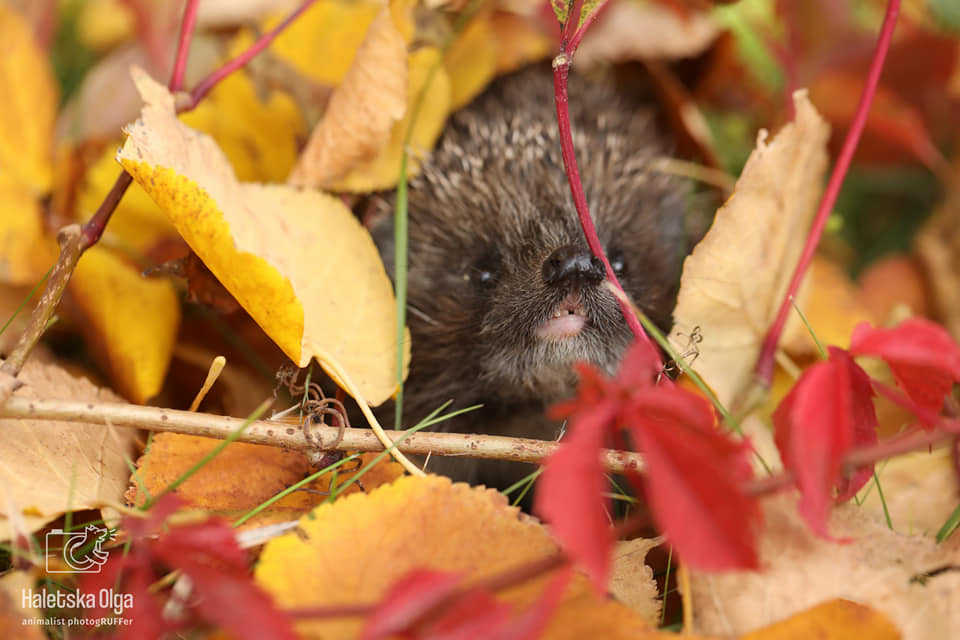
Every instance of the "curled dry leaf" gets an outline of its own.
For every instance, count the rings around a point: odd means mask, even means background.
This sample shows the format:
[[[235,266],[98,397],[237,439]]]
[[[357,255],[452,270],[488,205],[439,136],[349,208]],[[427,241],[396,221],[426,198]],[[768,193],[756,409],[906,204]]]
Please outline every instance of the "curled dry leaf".
[[[763,571],[716,574],[693,573],[691,599],[697,632],[729,636],[746,633],[774,623],[820,603],[836,598],[852,600],[884,613],[896,624],[904,640],[929,640],[960,637],[960,621],[955,604],[960,596],[960,572],[951,570],[929,575],[931,571],[960,564],[960,537],[954,536],[941,545],[928,538],[903,535],[888,529],[882,520],[852,504],[839,506],[831,512],[829,529],[839,537],[854,538],[854,544],[844,544],[815,538],[802,522],[794,504],[795,496],[785,495],[764,501],[766,527],[760,543]],[[842,637],[873,637],[866,633],[879,614],[874,613],[862,622],[864,632]]]
[[[820,195],[827,160],[826,143],[830,130],[801,91],[794,95],[796,115],[794,122],[785,126],[772,141],[766,142],[766,132],[761,132],[757,147],[747,161],[733,194],[718,211],[713,225],[703,240],[685,261],[675,318],[675,331],[689,336],[698,325],[704,338],[693,367],[713,389],[722,403],[734,409],[741,393],[748,387],[761,344],[782,300],[798,258]]]
[[[628,606],[642,618],[651,627],[659,626],[661,613],[661,599],[652,569],[645,561],[648,553],[661,542],[656,539],[638,538],[616,543],[613,556],[613,562],[609,584],[610,593],[619,601]]]
[[[121,504],[129,475],[127,463],[134,449],[135,431],[90,424],[34,420],[0,420],[0,490],[4,496],[0,505],[0,539],[9,539],[15,533],[33,532],[66,512]],[[121,402],[120,398],[109,390],[96,387],[85,378],[76,378],[57,366],[28,362],[18,377],[26,384],[14,394],[26,398],[55,397],[66,400],[101,402]],[[13,531],[15,521],[24,522],[29,532]],[[19,513],[11,516],[10,509]]]
[[[441,53],[437,48],[425,47],[410,54],[408,62],[409,74],[406,91],[407,105],[405,116],[393,125],[387,142],[372,159],[355,167],[343,178],[329,187],[336,191],[365,192],[394,188],[399,180],[401,160],[408,129],[413,125],[409,140],[408,152],[407,177],[419,174],[420,160],[434,145],[442,130],[450,109],[451,86],[449,77],[441,64]],[[425,89],[419,110],[413,109]]]
[[[316,186],[328,188],[362,162],[372,159],[389,140],[390,132],[406,111],[408,75],[405,39],[395,24],[389,6],[385,5],[374,19],[343,80],[331,97],[323,118],[313,132],[288,182],[300,186]]]
[[[222,152],[210,138],[194,131],[177,121],[171,94],[139,70],[134,77],[146,102],[141,120],[126,128],[129,136],[118,156],[122,165],[162,208],[187,243],[253,318],[293,361],[304,367],[313,356],[339,382],[356,389],[373,405],[390,398],[396,387],[396,311],[391,286],[370,235],[339,200],[321,192],[238,182]],[[404,340],[405,362],[409,360],[409,340]]]
[[[300,521],[297,531],[267,543],[256,570],[256,579],[282,607],[293,608],[375,603],[402,577],[419,568],[464,573],[468,583],[542,558],[558,549],[544,528],[506,503],[504,496],[492,490],[471,487],[437,476],[407,477],[369,493],[350,496],[333,504],[321,506]],[[640,619],[622,604],[593,596],[585,578],[576,575],[543,638],[641,638],[650,633]],[[301,622],[297,629],[305,638],[357,638],[364,620],[356,618],[331,618]],[[540,597],[550,577],[544,576],[508,590],[498,598],[526,610]]]

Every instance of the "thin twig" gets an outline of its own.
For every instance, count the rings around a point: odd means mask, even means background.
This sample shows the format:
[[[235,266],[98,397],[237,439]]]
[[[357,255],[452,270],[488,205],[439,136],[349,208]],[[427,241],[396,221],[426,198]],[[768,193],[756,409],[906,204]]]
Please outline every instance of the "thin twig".
[[[772,380],[774,365],[774,354],[785,324],[789,310],[817,247],[830,214],[835,203],[865,125],[868,113],[879,82],[886,55],[889,49],[901,0],[889,0],[874,54],[855,115],[816,214],[805,245],[774,322],[764,340],[756,366],[755,373],[760,383],[768,388]]]
[[[182,18],[176,57],[169,85],[170,92],[176,92],[182,89],[188,57],[196,22],[199,0],[188,0]]]
[[[236,431],[243,423],[242,419],[146,406],[112,403],[92,403],[12,397],[0,410],[0,418],[8,418],[81,422],[110,426],[176,433],[223,439]],[[397,448],[409,454],[481,457],[531,463],[538,463],[554,452],[559,444],[555,442],[497,436],[428,432],[407,435]],[[336,442],[341,429],[337,427],[310,426],[311,440],[305,437],[301,427],[291,423],[265,420],[251,423],[237,441],[274,446],[306,452],[315,452],[317,440],[332,450],[351,451],[384,451],[384,446],[372,431],[366,428],[345,428],[340,442]],[[643,472],[642,456],[633,453],[608,450],[604,455],[605,466],[611,473]],[[392,441],[404,435],[405,431],[385,431]]]

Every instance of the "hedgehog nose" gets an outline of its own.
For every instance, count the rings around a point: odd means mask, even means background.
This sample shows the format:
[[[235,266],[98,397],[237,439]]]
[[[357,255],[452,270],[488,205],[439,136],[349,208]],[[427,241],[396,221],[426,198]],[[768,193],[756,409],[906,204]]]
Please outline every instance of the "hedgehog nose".
[[[602,262],[585,248],[573,245],[565,245],[554,251],[545,261],[542,268],[543,280],[551,286],[597,284],[602,281],[605,276],[605,270]]]

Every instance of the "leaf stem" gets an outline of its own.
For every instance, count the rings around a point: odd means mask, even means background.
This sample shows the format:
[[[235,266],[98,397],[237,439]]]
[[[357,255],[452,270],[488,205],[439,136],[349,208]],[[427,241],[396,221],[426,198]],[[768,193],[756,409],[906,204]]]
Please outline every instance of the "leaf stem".
[[[553,59],[554,83],[554,90],[562,157],[576,211],[590,250],[603,263],[607,277],[617,290],[624,292],[605,254],[597,234],[586,200],[575,155],[569,111],[568,82],[570,64],[577,47],[582,39],[586,29],[593,22],[599,9],[607,2],[602,1],[568,40],[568,33],[574,23],[572,12],[568,15],[564,26],[560,53]],[[651,344],[650,338],[646,334],[628,304],[618,297],[618,301],[624,318],[637,340]]]
[[[191,110],[197,106],[216,85],[228,76],[246,65],[253,58],[265,49],[293,22],[314,4],[318,0],[305,0],[275,27],[263,35],[245,51],[223,65],[198,83],[190,93],[189,100],[187,104],[177,109],[178,113]]]
[[[182,90],[188,56],[195,27],[199,0],[188,0],[187,4],[184,9],[173,71],[170,80],[169,87],[172,92],[176,92]]]
[[[805,245],[775,320],[764,340],[756,366],[755,374],[760,383],[768,388],[772,380],[774,368],[774,354],[785,324],[789,310],[821,238],[827,221],[834,205],[860,139],[890,45],[900,6],[900,0],[888,0],[887,9],[867,77],[853,121],[840,152],[816,214]]]

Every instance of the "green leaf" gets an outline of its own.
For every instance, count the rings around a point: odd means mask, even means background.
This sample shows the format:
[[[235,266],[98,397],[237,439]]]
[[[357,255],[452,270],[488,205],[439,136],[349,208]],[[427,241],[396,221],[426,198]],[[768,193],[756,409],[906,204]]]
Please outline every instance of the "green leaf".
[[[941,27],[955,31],[960,31],[960,4],[955,0],[927,0],[928,7],[934,18]]]
[[[578,29],[582,26],[587,19],[596,11],[602,0],[584,0],[583,4],[582,4],[579,18]]]
[[[554,12],[561,26],[565,24],[568,17],[573,7],[575,0],[550,0]]]

